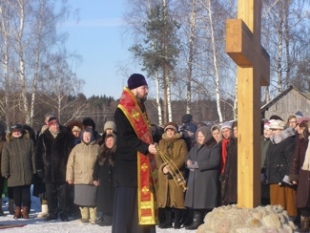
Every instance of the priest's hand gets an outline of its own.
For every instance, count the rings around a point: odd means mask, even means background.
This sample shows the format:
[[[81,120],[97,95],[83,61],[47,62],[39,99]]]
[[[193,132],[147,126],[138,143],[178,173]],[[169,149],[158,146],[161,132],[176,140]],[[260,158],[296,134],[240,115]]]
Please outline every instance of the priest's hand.
[[[152,144],[150,144],[148,148],[149,153],[154,154],[154,155],[158,153],[157,152],[156,145]]]

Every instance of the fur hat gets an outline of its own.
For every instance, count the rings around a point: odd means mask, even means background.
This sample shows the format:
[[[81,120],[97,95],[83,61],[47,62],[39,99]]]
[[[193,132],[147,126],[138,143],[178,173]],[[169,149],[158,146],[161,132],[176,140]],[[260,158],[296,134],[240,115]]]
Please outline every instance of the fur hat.
[[[10,127],[10,132],[18,131],[22,131],[23,130],[23,126],[20,124],[15,124]]]
[[[285,122],[281,120],[272,120],[270,123],[270,129],[278,129],[283,130],[285,127]]]
[[[178,127],[176,123],[172,122],[167,122],[169,123],[166,123],[164,127],[164,131],[166,131],[168,129],[172,129],[176,132],[178,132]]]
[[[183,123],[185,124],[191,122],[192,118],[193,118],[191,114],[185,114],[185,116],[184,114],[181,120],[182,122]]]
[[[112,129],[115,133],[116,131],[116,124],[112,121],[107,121],[104,125],[104,132],[108,129]]]
[[[136,74],[132,74],[129,78],[127,82],[127,85],[130,90],[134,89],[138,87],[146,85],[147,87],[147,83],[144,76],[140,74],[134,73]]]
[[[94,131],[95,129],[95,125],[96,127],[95,123],[92,118],[88,117],[85,117],[82,121],[82,123],[85,127],[86,129],[86,127],[91,126]]]

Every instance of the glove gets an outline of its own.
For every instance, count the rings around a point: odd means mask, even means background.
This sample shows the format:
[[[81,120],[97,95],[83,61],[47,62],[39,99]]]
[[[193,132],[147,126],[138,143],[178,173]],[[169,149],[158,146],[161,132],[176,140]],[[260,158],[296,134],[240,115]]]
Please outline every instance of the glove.
[[[294,185],[290,182],[289,177],[289,176],[285,175],[283,179],[282,180],[283,183],[287,185],[291,185],[289,186]]]
[[[39,170],[38,169],[37,174],[40,178],[44,179],[45,175],[43,171],[44,170]]]
[[[266,179],[265,174],[261,173],[260,176],[261,182],[265,182]]]

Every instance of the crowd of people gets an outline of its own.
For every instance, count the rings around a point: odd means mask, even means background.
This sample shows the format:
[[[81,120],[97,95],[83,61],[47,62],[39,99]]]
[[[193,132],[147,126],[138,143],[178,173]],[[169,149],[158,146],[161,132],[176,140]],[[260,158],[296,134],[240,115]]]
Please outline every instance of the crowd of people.
[[[129,77],[127,85],[124,89],[114,116],[114,121],[105,122],[102,136],[97,132],[95,122],[89,117],[80,120],[73,120],[65,126],[60,125],[55,114],[47,113],[44,120],[45,123],[36,135],[29,126],[18,124],[12,125],[9,133],[5,134],[5,127],[0,123],[0,142],[1,164],[0,193],[7,182],[10,211],[15,219],[29,217],[31,190],[29,186],[33,185],[33,195],[40,198],[42,210],[37,216],[48,221],[58,219],[65,222],[71,218],[80,219],[82,223],[88,222],[102,226],[112,226],[112,233],[152,233],[156,231],[155,225],[161,228],[178,228],[184,227],[189,230],[197,229],[203,222],[205,215],[215,207],[237,203],[238,131],[237,121],[227,121],[221,124],[209,125],[195,122],[191,114],[185,114],[181,119],[182,127],[171,121],[162,126],[150,122],[144,104],[148,94],[148,86],[143,74],[134,74]],[[309,201],[310,193],[310,120],[299,112],[284,120],[275,114],[268,119],[262,119],[261,130],[261,205],[281,205],[296,222],[300,222],[301,232],[309,232],[310,212]],[[0,215],[4,214],[1,206]]]

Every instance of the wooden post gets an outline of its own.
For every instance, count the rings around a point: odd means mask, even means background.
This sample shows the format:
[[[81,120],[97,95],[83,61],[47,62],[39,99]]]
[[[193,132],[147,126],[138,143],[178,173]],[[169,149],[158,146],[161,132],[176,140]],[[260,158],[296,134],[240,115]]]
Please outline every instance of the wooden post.
[[[261,17],[261,0],[238,0],[238,19],[230,19],[226,21],[226,52],[236,63],[238,67],[237,73],[238,77],[238,89],[237,93],[238,101],[238,207],[245,208],[253,208],[260,204],[261,195],[260,186],[261,188],[260,175],[260,139],[261,131],[260,127],[261,85],[269,86],[270,74],[270,60],[268,54],[261,45],[261,41],[260,37],[261,33],[260,25]]]

